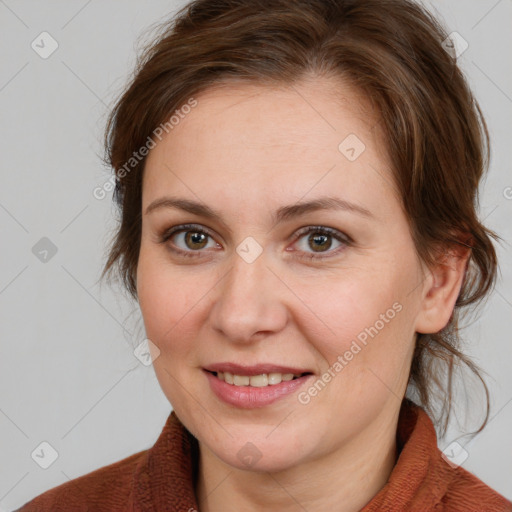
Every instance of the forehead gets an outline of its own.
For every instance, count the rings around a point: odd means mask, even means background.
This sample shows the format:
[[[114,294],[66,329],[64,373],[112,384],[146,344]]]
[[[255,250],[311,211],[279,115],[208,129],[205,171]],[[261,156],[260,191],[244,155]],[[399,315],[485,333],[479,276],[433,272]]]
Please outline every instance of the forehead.
[[[150,152],[145,165],[144,188],[145,203],[150,200],[163,188],[179,188],[190,195],[190,191],[199,193],[207,185],[210,191],[227,189],[249,191],[255,198],[289,191],[290,199],[302,197],[309,190],[315,189],[320,193],[330,192],[332,188],[358,193],[389,181],[386,155],[376,130],[377,118],[365,98],[339,80],[316,79],[304,81],[299,84],[280,86],[245,84],[224,84],[207,90],[195,98],[197,103]]]
[[[182,136],[188,138],[191,131],[203,145],[215,145],[220,137],[224,142],[233,145],[241,140],[249,145],[266,144],[272,141],[284,146],[296,142],[302,145],[331,147],[346,132],[358,132],[361,138],[368,139],[377,122],[377,117],[365,97],[340,79],[310,78],[296,84],[271,86],[248,83],[231,82],[218,84],[203,92],[196,98],[197,106],[180,121],[181,130],[174,128],[173,132],[188,132]],[[225,140],[227,133],[237,138]],[[238,130],[243,125],[243,131]]]

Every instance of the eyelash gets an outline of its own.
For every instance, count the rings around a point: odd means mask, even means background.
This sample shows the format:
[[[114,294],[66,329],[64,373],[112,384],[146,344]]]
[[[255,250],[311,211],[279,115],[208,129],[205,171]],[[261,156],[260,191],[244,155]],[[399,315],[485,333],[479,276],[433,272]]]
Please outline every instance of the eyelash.
[[[298,230],[295,242],[300,240],[303,236],[312,233],[331,236],[344,245],[331,252],[327,251],[324,253],[307,253],[307,256],[300,256],[300,258],[311,260],[329,258],[338,253],[346,247],[352,245],[353,241],[349,236],[335,229],[323,226],[309,226]],[[158,243],[166,244],[172,236],[179,233],[191,231],[195,233],[203,234],[213,238],[212,234],[200,226],[195,224],[184,224],[169,229],[163,232],[159,237]],[[185,257],[202,257],[201,250],[193,251],[187,251],[168,245],[171,251]],[[320,254],[329,253],[329,256],[321,256]]]

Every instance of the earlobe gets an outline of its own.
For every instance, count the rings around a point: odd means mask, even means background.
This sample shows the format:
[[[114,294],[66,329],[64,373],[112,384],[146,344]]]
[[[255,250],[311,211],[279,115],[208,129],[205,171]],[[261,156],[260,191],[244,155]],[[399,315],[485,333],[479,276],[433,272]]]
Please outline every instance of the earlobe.
[[[449,323],[456,302],[463,284],[470,254],[470,249],[458,246],[445,251],[433,268],[429,268],[429,275],[426,281],[426,285],[422,299],[421,309],[418,315],[416,323],[416,333],[435,333],[443,329]]]

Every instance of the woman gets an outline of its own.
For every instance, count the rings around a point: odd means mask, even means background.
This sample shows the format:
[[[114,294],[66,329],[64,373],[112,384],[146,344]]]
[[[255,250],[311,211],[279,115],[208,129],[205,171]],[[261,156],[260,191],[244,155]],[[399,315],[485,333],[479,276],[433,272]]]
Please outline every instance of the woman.
[[[50,490],[19,510],[136,510],[209,511],[254,510],[363,511],[391,510],[512,511],[511,503],[439,451],[432,419],[436,384],[443,386],[442,375],[462,361],[479,376],[477,368],[458,349],[457,320],[463,307],[477,302],[493,288],[497,265],[491,232],[478,221],[474,206],[487,159],[487,133],[484,121],[452,54],[445,51],[447,35],[430,15],[410,0],[196,0],[184,8],[142,59],[133,80],[112,113],[107,133],[108,157],[117,177],[115,195],[122,219],[104,273],[118,269],[127,288],[140,305],[156,375],[174,410],[154,447]],[[444,426],[451,408],[451,381],[448,377],[443,402]],[[405,397],[408,386],[416,392],[420,406]]]

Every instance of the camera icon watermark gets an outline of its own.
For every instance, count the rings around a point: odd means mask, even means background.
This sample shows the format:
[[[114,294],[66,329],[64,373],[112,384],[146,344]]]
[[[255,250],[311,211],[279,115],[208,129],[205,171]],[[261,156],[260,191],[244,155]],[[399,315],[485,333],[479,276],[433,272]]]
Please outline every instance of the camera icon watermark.
[[[463,464],[467,458],[468,458],[469,454],[458,442],[454,441],[447,446],[442,452],[442,457],[449,465],[453,467],[457,467]]]
[[[43,469],[49,468],[57,459],[59,455],[57,451],[47,441],[43,441],[35,448],[31,454],[32,459]]]
[[[339,144],[338,149],[349,161],[353,162],[365,151],[366,147],[359,137],[354,134],[350,134]]]
[[[261,451],[251,442],[247,442],[237,453],[237,457],[245,466],[249,468],[254,467],[257,463],[262,457]]]
[[[150,366],[160,355],[160,351],[158,347],[150,340],[146,338],[135,348],[133,352],[135,357],[145,366]]]
[[[32,252],[42,263],[46,263],[50,261],[54,257],[58,250],[57,246],[47,237],[42,237],[32,248]]]
[[[248,263],[252,263],[260,256],[263,251],[263,249],[259,243],[252,237],[247,237],[237,246],[236,251],[242,259]]]
[[[455,59],[459,58],[469,47],[469,43],[462,37],[460,33],[455,31],[450,33],[446,39],[442,43],[442,47]]]
[[[512,186],[508,186],[503,190],[503,194],[504,198],[508,200],[512,200]]]
[[[59,45],[57,41],[47,32],[43,31],[33,40],[31,44],[31,48],[43,59],[47,59],[58,49]]]

